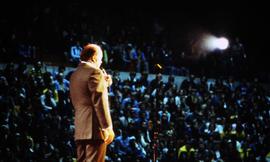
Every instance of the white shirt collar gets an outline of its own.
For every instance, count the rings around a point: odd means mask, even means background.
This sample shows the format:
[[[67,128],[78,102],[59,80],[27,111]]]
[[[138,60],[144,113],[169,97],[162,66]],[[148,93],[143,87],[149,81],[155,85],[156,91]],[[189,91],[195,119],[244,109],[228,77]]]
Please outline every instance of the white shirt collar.
[[[87,64],[87,65],[95,68],[98,69],[94,64],[94,63],[89,62],[85,61],[81,61],[81,63]]]

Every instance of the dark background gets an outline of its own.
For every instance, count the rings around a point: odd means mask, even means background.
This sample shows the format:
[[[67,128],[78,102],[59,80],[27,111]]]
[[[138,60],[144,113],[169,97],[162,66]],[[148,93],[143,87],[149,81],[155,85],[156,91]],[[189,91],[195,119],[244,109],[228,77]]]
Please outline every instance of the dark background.
[[[221,5],[217,7],[207,6],[184,6],[183,4],[178,6],[168,5],[157,7],[146,5],[145,6],[131,3],[128,5],[120,5],[87,4],[75,2],[55,2],[51,3],[38,1],[33,3],[11,2],[9,4],[1,6],[0,16],[1,36],[1,46],[8,44],[13,32],[16,31],[19,39],[26,40],[29,32],[32,40],[50,53],[60,53],[62,49],[60,43],[59,36],[66,23],[79,23],[85,21],[94,21],[102,26],[93,27],[93,31],[101,33],[105,30],[103,27],[107,24],[111,25],[112,30],[117,31],[121,26],[130,25],[134,25],[137,29],[138,38],[144,41],[151,41],[152,37],[151,33],[153,29],[153,24],[157,23],[165,29],[160,37],[165,37],[168,46],[180,52],[190,50],[190,42],[202,33],[206,32],[219,36],[225,36],[232,39],[238,37],[243,45],[248,56],[249,66],[254,67],[255,72],[260,71],[268,72],[268,41],[269,29],[267,25],[269,21],[266,9],[256,6],[237,6],[231,5],[220,7]],[[117,36],[117,32],[114,34]]]

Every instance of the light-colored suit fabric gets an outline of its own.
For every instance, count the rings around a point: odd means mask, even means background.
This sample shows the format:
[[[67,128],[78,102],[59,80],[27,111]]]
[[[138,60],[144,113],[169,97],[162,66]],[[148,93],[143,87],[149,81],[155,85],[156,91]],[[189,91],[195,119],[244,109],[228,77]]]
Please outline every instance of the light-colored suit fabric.
[[[101,129],[106,128],[112,126],[112,122],[109,108],[108,91],[107,89],[108,85],[105,79],[103,72],[99,69],[94,66],[90,63],[85,63],[81,62],[77,68],[73,73],[70,79],[70,95],[75,111],[75,140],[94,139],[100,139],[104,140],[103,133]]]

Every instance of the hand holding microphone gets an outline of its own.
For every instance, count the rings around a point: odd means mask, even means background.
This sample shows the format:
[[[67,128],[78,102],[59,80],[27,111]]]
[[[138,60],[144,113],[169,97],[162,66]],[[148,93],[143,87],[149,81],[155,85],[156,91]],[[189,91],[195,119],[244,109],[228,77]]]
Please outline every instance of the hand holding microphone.
[[[108,87],[112,85],[112,79],[111,75],[107,74],[105,70],[106,69],[101,68],[103,69],[101,69],[105,77],[105,79],[107,82],[108,83]]]

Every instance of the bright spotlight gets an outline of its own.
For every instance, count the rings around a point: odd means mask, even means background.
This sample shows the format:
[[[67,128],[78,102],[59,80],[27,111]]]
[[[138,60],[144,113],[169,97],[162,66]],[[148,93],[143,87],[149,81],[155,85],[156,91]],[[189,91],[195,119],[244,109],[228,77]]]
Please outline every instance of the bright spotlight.
[[[229,42],[227,38],[223,37],[217,37],[211,34],[207,33],[201,33],[203,34],[199,35],[197,39],[194,39],[196,40],[192,42],[192,57],[197,58],[203,57],[208,55],[210,53],[216,50],[221,51],[222,51],[228,48],[229,46]]]
[[[212,51],[216,49],[222,50],[226,50],[224,49],[228,48],[229,44],[229,41],[225,38],[224,37],[218,38],[214,36],[210,35],[210,36],[205,37],[205,40],[203,45],[208,51]]]
[[[229,43],[228,39],[227,39],[223,37],[220,38],[216,40],[217,42],[216,43],[216,47],[221,50],[224,50],[228,48]]]

